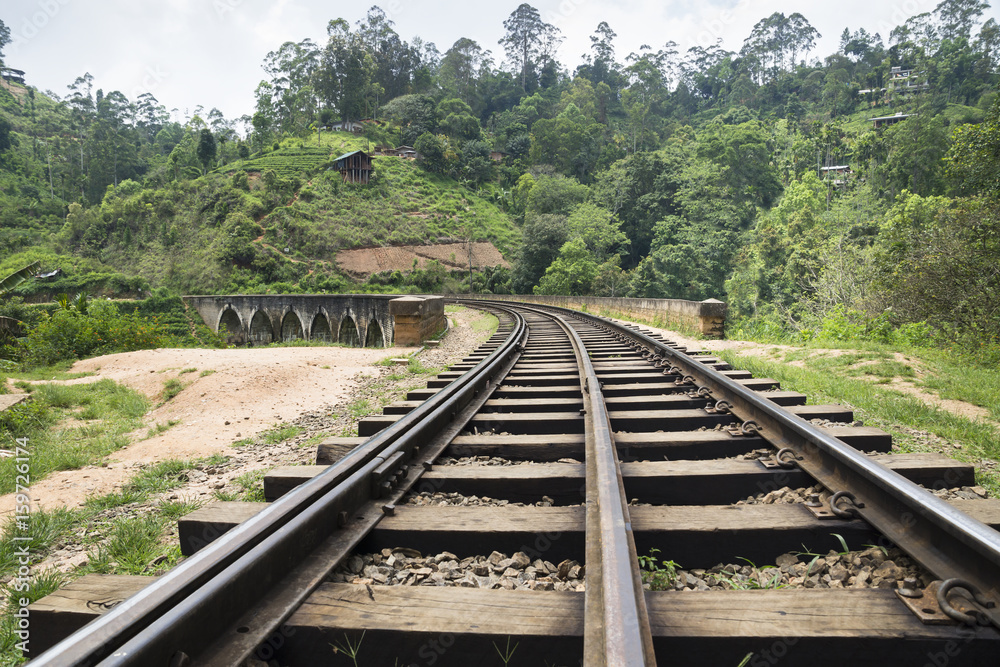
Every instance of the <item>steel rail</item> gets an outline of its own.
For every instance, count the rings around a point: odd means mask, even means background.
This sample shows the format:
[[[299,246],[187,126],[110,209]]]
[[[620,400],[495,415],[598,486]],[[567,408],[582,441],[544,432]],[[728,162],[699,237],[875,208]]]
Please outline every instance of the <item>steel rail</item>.
[[[730,406],[721,406],[745,423],[756,424],[756,430],[778,449],[789,448],[795,453],[796,464],[830,491],[846,491],[854,495],[856,502],[848,511],[866,521],[937,577],[948,580],[958,577],[976,588],[986,602],[977,606],[979,612],[1000,629],[1000,532],[958,510],[913,482],[875,462],[859,451],[702,363],[640,332],[588,314],[571,311],[577,317],[614,329],[646,348],[664,366],[667,360],[710,391],[716,400],[724,400]]]
[[[152,665],[184,667],[250,607],[270,593],[269,587],[283,580],[280,568],[292,567],[309,559],[314,548],[321,547],[329,535],[344,525],[355,508],[372,497],[372,478],[389,464],[409,457],[452,421],[461,409],[493,386],[496,376],[519,355],[527,329],[524,319],[514,313],[512,331],[506,340],[489,356],[391,426],[368,439],[320,475],[298,487],[225,534],[139,592],[31,661],[35,666]],[[163,637],[170,637],[171,650],[163,652]]]
[[[581,373],[581,384],[585,415],[586,509],[586,576],[584,630],[584,665],[591,667],[610,665],[631,667],[656,664],[648,615],[622,477],[611,425],[599,379],[579,333],[560,316],[536,310],[554,319],[566,332],[572,344]]]

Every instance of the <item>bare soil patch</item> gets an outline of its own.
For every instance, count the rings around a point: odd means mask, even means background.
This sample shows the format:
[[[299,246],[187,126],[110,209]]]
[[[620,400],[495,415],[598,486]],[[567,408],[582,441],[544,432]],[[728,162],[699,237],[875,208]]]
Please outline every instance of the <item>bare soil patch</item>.
[[[399,271],[403,272],[412,270],[415,259],[419,268],[424,268],[429,260],[436,260],[449,269],[469,269],[469,243],[448,243],[429,245],[411,245],[356,249],[339,251],[336,256],[336,263],[340,269],[355,277],[367,277],[372,274],[387,271]],[[472,247],[472,266],[477,268],[500,266],[510,269],[510,265],[492,243],[482,242],[473,242]]]
[[[32,497],[39,507],[80,506],[88,495],[112,493],[141,467],[167,459],[187,459],[234,454],[233,442],[254,436],[282,422],[291,422],[309,412],[343,403],[362,383],[387,370],[374,364],[388,356],[406,356],[416,348],[360,349],[334,347],[281,347],[249,349],[162,349],[110,355],[81,361],[74,365],[71,372],[94,372],[92,376],[60,382],[67,384],[91,383],[108,377],[145,395],[158,406],[148,413],[145,427],[131,434],[133,444],[111,455],[103,465],[56,473],[32,484]],[[164,384],[173,378],[182,383],[185,388],[172,399],[162,402]],[[146,438],[149,426],[179,422],[158,436]],[[0,513],[11,512],[15,504],[12,494],[0,497]]]

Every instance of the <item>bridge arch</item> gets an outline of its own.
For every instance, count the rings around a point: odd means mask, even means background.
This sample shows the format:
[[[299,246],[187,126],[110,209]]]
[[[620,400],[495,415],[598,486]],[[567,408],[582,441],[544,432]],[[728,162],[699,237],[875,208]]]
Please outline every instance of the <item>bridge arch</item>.
[[[294,310],[289,310],[284,316],[281,323],[281,342],[287,342],[304,338],[304,333],[302,324],[300,319]]]
[[[339,343],[350,347],[361,347],[361,339],[357,324],[351,315],[345,314],[339,325],[338,340]]]
[[[225,338],[227,344],[232,344],[241,345],[246,343],[246,331],[239,315],[232,307],[227,306],[220,315],[219,321],[216,327],[216,331]]]
[[[364,347],[371,348],[381,348],[386,347],[385,337],[382,328],[376,318],[372,317],[368,323],[365,343]]]
[[[251,318],[249,339],[251,345],[266,345],[274,342],[274,332],[270,319],[263,310],[257,310]]]
[[[333,342],[333,337],[330,322],[324,312],[318,312],[314,317],[310,329],[310,340],[329,342]]]

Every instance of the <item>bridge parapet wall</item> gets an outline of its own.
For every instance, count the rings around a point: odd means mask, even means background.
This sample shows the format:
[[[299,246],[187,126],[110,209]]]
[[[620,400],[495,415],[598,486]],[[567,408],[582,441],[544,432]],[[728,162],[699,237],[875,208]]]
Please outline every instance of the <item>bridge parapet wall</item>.
[[[599,315],[634,317],[647,321],[652,325],[697,333],[708,338],[724,338],[727,303],[713,299],[700,302],[672,299],[534,295],[475,295],[461,298],[475,298],[543,304],[587,311]]]

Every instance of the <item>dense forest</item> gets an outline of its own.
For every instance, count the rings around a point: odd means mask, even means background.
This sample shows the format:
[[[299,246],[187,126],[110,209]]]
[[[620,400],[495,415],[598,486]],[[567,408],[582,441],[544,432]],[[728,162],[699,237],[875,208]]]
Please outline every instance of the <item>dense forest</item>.
[[[35,260],[58,276],[19,287],[24,296],[61,291],[135,295],[160,287],[182,292],[400,290],[504,292],[723,299],[735,318],[804,335],[823,322],[872,330],[904,327],[915,336],[934,332],[996,343],[1000,334],[1000,99],[996,96],[1000,27],[980,0],[944,0],[932,12],[911,17],[884,36],[845,26],[836,54],[815,54],[818,32],[801,13],[762,17],[736,52],[719,44],[680,51],[674,41],[620,55],[612,24],[600,22],[580,65],[572,72],[555,57],[563,35],[525,3],[507,18],[498,51],[462,37],[444,51],[418,38],[405,42],[378,6],[354,26],[341,18],[328,22],[326,43],[287,42],[266,56],[253,114],[235,119],[199,107],[181,123],[150,93],[131,100],[118,91],[95,90],[93,77],[85,72],[61,95],[5,80],[0,91],[0,270],[9,273]],[[451,275],[439,266],[373,277],[361,285],[339,272],[333,259],[340,249],[446,239],[492,241],[514,267]],[[416,162],[376,159],[371,184],[345,184],[331,166],[340,153],[377,145],[412,146],[421,155]],[[0,59],[10,33],[0,21]],[[360,134],[332,130],[359,121]]]

